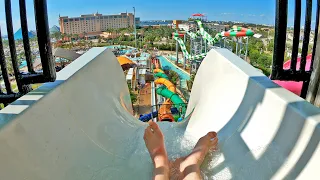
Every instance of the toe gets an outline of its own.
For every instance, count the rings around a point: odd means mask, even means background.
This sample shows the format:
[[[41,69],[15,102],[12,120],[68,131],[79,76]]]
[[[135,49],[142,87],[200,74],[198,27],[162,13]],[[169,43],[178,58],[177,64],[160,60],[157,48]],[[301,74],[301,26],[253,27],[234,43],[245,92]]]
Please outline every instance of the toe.
[[[158,124],[152,121],[149,121],[148,123],[150,127],[154,130],[160,129],[159,128]]]
[[[211,144],[215,146],[216,145],[218,144],[218,138],[214,138],[211,142]]]
[[[153,131],[151,127],[149,126],[148,126],[145,131],[145,132],[147,135],[151,135],[153,132],[151,131]]]
[[[207,133],[207,136],[211,137],[210,138],[210,139],[215,138],[217,137],[217,133],[215,132],[211,132]]]
[[[157,123],[153,122],[150,122],[149,120],[149,127],[151,127],[151,128],[154,133],[161,134],[161,131]]]

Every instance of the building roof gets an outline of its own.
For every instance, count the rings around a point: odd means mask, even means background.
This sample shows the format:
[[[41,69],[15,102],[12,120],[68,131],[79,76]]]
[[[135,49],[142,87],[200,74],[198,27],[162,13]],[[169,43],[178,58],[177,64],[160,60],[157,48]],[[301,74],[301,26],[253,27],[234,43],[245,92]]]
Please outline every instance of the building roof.
[[[14,37],[15,40],[22,40],[23,38],[22,33],[22,29],[21,28],[15,32]],[[31,38],[35,37],[35,35],[33,33],[29,32],[28,33],[28,37]]]
[[[254,34],[253,37],[258,38],[262,37],[262,34]]]
[[[60,28],[57,26],[56,25],[52,26],[49,30],[51,35],[52,34],[53,34],[57,32],[60,32]]]
[[[121,66],[125,64],[136,64],[134,62],[127,58],[123,56],[121,56],[117,57],[117,58]]]
[[[52,52],[55,57],[59,57],[67,59],[73,61],[82,55],[80,54],[79,54],[74,51],[66,49],[61,48],[57,48],[52,51]]]

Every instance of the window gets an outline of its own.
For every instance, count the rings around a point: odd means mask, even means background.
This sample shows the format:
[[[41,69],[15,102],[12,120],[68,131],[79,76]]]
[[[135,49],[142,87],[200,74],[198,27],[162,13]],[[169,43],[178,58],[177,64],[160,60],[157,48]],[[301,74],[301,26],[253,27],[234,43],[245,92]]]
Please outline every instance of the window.
[[[68,22],[68,19],[64,19],[63,23],[64,22]]]
[[[69,19],[69,22],[73,22],[73,19]]]

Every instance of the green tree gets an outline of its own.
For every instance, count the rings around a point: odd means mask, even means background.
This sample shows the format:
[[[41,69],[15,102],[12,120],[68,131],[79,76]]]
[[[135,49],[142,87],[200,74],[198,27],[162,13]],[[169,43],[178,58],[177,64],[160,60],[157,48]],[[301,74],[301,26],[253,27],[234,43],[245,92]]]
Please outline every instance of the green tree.
[[[79,39],[79,35],[78,34],[74,34],[74,36],[72,36],[76,39],[74,40],[77,40]]]
[[[130,95],[131,102],[133,105],[136,101],[137,103],[137,94],[134,93],[133,89],[132,89],[130,84],[128,82],[128,86]]]
[[[261,54],[257,60],[257,64],[258,64],[263,67],[266,68],[270,68],[270,67],[272,63],[272,57],[270,55],[262,54]]]
[[[98,43],[102,43],[101,42],[102,39],[100,35],[98,38]]]
[[[269,51],[273,51],[274,47],[274,41],[272,41],[268,43],[267,50]]]
[[[251,64],[252,64],[256,66],[258,65],[258,59],[260,55],[259,51],[255,49],[251,49],[249,52],[249,55]]]
[[[56,39],[56,40],[60,40],[62,36],[61,32],[56,32],[52,34],[52,37]]]
[[[178,81],[180,81],[179,76],[175,71],[171,70],[169,70],[168,75],[170,81],[175,85],[177,85]]]
[[[68,36],[66,34],[62,33],[61,35],[61,39],[63,40]]]

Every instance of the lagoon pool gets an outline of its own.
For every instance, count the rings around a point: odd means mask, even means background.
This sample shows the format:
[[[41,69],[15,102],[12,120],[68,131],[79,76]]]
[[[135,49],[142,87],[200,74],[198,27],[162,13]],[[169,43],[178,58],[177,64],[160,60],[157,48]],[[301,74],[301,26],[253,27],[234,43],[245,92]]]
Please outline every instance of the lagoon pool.
[[[123,48],[127,48],[125,49],[120,50],[121,54],[131,53],[135,48],[134,48],[130,46],[116,45],[111,45],[109,46],[104,46],[109,49]]]

